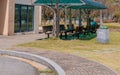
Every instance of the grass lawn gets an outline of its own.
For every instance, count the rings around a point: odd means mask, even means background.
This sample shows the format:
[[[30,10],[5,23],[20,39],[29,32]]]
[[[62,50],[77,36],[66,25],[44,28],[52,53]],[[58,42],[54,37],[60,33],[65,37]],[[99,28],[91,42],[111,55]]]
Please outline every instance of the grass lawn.
[[[47,50],[55,50],[55,51],[68,53],[79,56],[85,57],[85,58],[97,61],[105,65],[110,67],[115,70],[120,74],[120,30],[119,32],[120,28],[120,24],[112,23],[112,24],[110,23],[106,23],[108,24],[104,24],[106,25],[111,29],[113,30],[110,30],[110,40],[109,44],[101,44],[96,41],[96,38],[91,40],[67,40],[69,41],[57,39],[56,40],[54,39],[50,39],[40,40],[24,44],[20,44],[19,46],[26,47],[30,47],[42,49]]]

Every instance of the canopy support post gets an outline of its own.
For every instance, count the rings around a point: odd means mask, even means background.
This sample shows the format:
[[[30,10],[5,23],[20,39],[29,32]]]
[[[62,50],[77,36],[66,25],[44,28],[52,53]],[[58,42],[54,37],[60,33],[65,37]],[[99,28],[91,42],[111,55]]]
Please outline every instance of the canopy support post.
[[[65,6],[64,11],[64,22],[66,28],[67,25],[67,8]]]
[[[82,12],[80,8],[79,10],[79,26],[83,25],[82,24],[82,17],[81,19]]]
[[[90,24],[90,10],[87,10],[87,26],[91,25]]]
[[[100,12],[100,26],[103,26],[103,16],[102,18],[103,14],[101,9]]]
[[[70,7],[69,18],[69,28],[71,28],[72,22],[72,17],[71,13],[71,9]]]

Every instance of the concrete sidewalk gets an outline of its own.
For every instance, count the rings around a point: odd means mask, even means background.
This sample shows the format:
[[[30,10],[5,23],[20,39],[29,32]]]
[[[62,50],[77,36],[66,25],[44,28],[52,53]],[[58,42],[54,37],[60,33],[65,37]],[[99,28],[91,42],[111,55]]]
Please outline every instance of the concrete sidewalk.
[[[30,34],[28,35],[22,35],[8,36],[0,36],[0,49],[4,49],[9,48],[13,46],[18,44],[25,43],[33,41],[44,38],[48,37],[44,34]]]
[[[39,75],[38,71],[30,65],[21,61],[13,59],[0,56],[0,75]]]
[[[66,74],[67,75],[117,75],[116,73],[109,68],[99,63],[93,62],[95,61],[88,60],[84,58],[72,55],[62,53],[58,52],[48,51],[40,50],[29,48],[23,48],[15,47],[17,48],[12,48],[12,50],[20,51],[25,52],[36,54],[41,56],[46,57],[56,62],[65,70]],[[43,34],[33,34],[31,35],[22,35],[14,36],[4,37],[0,37],[0,48],[4,49],[9,48],[10,48],[15,45],[23,43],[25,43],[37,40],[38,39],[44,38],[47,36]]]

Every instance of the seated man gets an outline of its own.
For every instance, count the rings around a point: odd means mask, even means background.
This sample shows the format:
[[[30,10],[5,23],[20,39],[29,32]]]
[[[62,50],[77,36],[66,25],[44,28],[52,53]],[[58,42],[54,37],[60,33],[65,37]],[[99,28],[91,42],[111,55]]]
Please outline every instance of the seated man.
[[[96,32],[96,29],[98,25],[97,22],[95,22],[92,18],[91,21],[91,26],[92,32]]]
[[[77,26],[75,30],[76,33],[83,33],[83,26]]]

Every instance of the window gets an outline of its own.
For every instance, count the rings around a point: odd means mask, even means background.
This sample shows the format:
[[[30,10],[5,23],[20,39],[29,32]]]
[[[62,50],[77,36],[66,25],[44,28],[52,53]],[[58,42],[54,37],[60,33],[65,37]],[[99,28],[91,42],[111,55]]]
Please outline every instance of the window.
[[[15,10],[15,32],[19,32],[20,30],[20,9],[19,11],[20,7],[21,6],[16,5]]]
[[[28,7],[28,29],[29,31],[33,30],[33,13],[30,12],[34,11],[33,8],[34,7]]]
[[[34,7],[33,6],[25,5],[20,5],[16,4],[15,7],[15,32],[24,32],[33,31],[33,27],[34,13]]]

